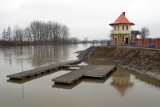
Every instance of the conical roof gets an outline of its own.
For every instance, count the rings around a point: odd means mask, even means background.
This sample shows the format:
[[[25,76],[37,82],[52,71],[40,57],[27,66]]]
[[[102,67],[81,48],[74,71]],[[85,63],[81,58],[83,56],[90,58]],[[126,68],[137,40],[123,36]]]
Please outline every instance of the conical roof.
[[[127,24],[134,25],[134,23],[130,22],[125,16],[125,12],[124,12],[115,20],[116,21],[108,25],[114,26],[113,25],[123,24]]]

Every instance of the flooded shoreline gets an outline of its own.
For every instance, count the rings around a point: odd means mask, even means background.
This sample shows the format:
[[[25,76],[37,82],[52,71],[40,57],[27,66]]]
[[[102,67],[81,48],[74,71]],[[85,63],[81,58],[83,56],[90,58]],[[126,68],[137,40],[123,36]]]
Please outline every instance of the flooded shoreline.
[[[42,107],[47,107],[56,106],[63,107],[61,106],[70,107],[72,106],[77,107],[89,107],[106,106],[113,107],[117,106],[122,107],[149,107],[153,106],[155,107],[159,107],[160,91],[160,82],[149,78],[121,67],[118,67],[117,71],[115,71],[112,75],[105,79],[97,79],[85,78],[81,80],[75,84],[70,86],[62,85],[55,85],[51,79],[55,78],[72,71],[70,70],[66,70],[62,69],[58,71],[49,73],[35,78],[31,78],[31,79],[27,81],[23,81],[19,83],[15,83],[7,80],[6,75],[9,74],[19,72],[21,71],[20,63],[22,58],[24,69],[25,70],[47,65],[51,63],[55,63],[60,61],[76,59],[77,54],[73,54],[74,52],[79,50],[83,50],[89,47],[91,45],[79,45],[75,46],[71,45],[72,46],[59,47],[54,50],[52,46],[45,47],[45,50],[43,47],[35,48],[37,47],[17,49],[6,50],[0,49],[0,64],[1,72],[0,79],[1,83],[0,88],[0,93],[1,95],[0,100],[1,106],[6,107],[12,106],[13,107],[23,107],[21,106],[29,107],[33,107],[37,106]],[[115,64],[104,60],[99,61],[94,60],[86,63],[88,64],[105,65],[110,65]]]
[[[99,59],[112,60],[114,61],[119,65],[129,69],[132,71],[136,71],[137,72],[145,75],[150,77],[154,79],[160,80],[160,65],[159,67],[160,61],[160,51],[159,49],[153,50],[154,49],[140,48],[136,47],[118,46],[98,46],[95,51],[91,58],[92,59]]]

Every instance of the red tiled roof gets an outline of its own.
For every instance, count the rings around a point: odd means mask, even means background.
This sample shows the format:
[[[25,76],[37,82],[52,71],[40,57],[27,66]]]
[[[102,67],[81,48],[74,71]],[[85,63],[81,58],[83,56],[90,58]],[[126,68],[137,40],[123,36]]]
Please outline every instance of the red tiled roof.
[[[112,25],[123,24],[129,24],[134,25],[134,23],[130,22],[125,16],[125,12],[123,12],[116,20],[116,21],[108,25],[114,26]]]

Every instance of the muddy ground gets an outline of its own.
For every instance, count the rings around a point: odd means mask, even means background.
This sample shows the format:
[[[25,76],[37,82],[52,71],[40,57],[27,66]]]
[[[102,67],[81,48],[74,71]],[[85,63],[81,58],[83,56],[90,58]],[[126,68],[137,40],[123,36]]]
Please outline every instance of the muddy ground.
[[[90,59],[90,60],[99,59],[108,60],[112,60],[117,63],[116,64],[120,65],[124,67],[140,73],[151,77],[156,79],[160,80],[160,49],[147,49],[134,47],[116,46],[98,46],[93,54]]]

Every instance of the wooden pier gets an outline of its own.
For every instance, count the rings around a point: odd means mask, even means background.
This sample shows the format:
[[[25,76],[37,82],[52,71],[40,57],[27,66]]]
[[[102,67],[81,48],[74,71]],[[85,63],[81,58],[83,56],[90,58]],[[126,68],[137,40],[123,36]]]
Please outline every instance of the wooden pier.
[[[47,73],[51,71],[57,70],[61,68],[67,68],[74,67],[78,67],[78,69],[70,72],[66,74],[51,80],[54,81],[56,83],[71,84],[84,77],[105,78],[113,71],[117,68],[115,66],[97,65],[85,65],[87,66],[81,65],[74,65],[88,59],[93,53],[96,48],[97,47],[91,47],[86,50],[86,51],[79,60],[75,60],[69,61],[61,62],[54,64],[49,65],[44,67],[37,68],[32,70],[24,71],[22,72],[9,75],[7,75],[8,78],[13,79],[20,80],[24,80],[26,78],[35,77],[40,74],[42,75],[43,74]]]
[[[31,77],[41,74],[54,70],[56,70],[63,67],[63,66],[68,65],[76,64],[81,62],[81,60],[72,60],[72,61],[58,62],[60,63],[53,64],[43,67],[37,68],[32,70],[24,71],[22,72],[9,75],[7,75],[8,78],[13,79],[17,79],[22,80],[22,79]]]
[[[96,65],[89,65],[87,66],[82,68],[71,72],[63,75],[54,79],[51,80],[54,81],[54,82],[60,84],[58,83],[63,84],[71,84],[77,81],[83,77],[85,76],[86,77],[90,77],[105,78],[110,73],[116,69],[116,67],[114,66]]]
[[[51,80],[54,81],[56,83],[67,84],[71,84],[83,77],[84,73],[94,68],[93,67],[92,65],[88,65],[88,66],[82,68],[68,73],[54,79]]]
[[[73,67],[77,67],[81,68],[87,66],[85,65],[63,65],[62,68],[66,68]]]
[[[116,69],[116,67],[114,66],[108,66],[100,65],[94,69],[89,71],[84,74],[85,77],[89,77],[98,78],[106,78],[109,74],[110,73]]]
[[[85,66],[81,65],[73,65],[79,63],[86,59],[86,56],[88,59],[88,53],[91,52],[93,53],[94,51],[92,50],[95,50],[95,47],[90,47],[90,49],[89,47],[85,53],[82,58],[80,58],[77,60],[68,61],[64,62],[61,62],[54,64],[49,65],[44,67],[40,67],[35,69],[26,71],[22,71],[22,72],[9,75],[7,75],[8,78],[13,79],[22,80],[22,79],[36,76],[40,74],[46,73],[50,71],[57,70],[60,68],[64,68],[77,67],[81,68]]]

